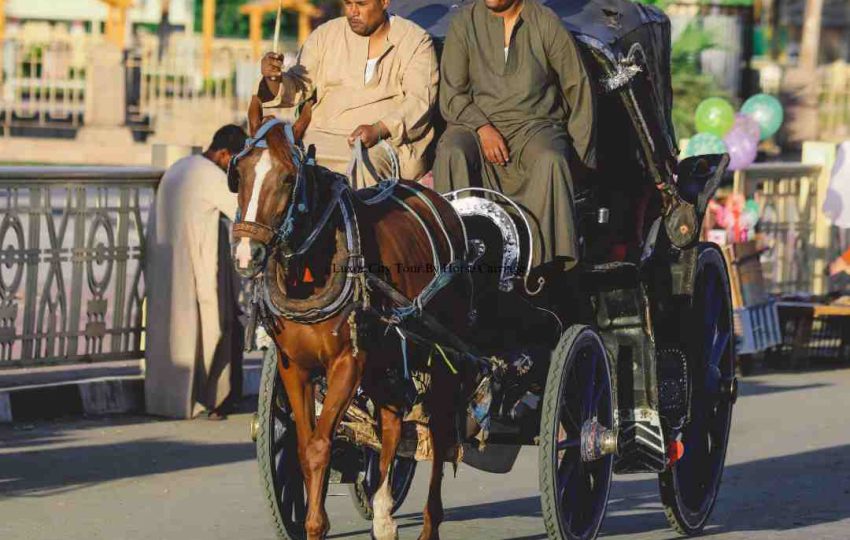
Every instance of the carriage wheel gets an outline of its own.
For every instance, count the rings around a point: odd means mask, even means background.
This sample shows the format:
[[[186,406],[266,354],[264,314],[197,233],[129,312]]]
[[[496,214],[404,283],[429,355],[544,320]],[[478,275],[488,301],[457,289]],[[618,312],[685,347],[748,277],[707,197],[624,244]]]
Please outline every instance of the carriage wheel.
[[[306,515],[306,503],[304,481],[297,455],[297,440],[294,422],[290,415],[291,411],[285,391],[277,370],[277,352],[275,348],[268,348],[263,363],[258,408],[258,421],[256,425],[256,446],[262,484],[278,537],[282,540],[303,540],[306,536],[304,526]]]
[[[736,393],[734,344],[729,283],[725,263],[720,251],[714,245],[702,244],[697,258],[694,295],[690,306],[683,318],[683,336],[687,336],[688,363],[691,370],[692,392],[690,420],[683,431],[684,456],[660,476],[660,490],[668,522],[679,533],[689,535],[698,534],[705,525],[716,501],[724,465],[729,436],[732,408]]]
[[[372,498],[380,486],[380,454],[370,448],[363,448],[363,469],[359,474],[357,480],[350,487],[352,500],[356,509],[363,519],[372,520],[373,516]],[[417,465],[414,459],[395,457],[390,470],[390,486],[393,499],[392,513],[395,513],[405,500],[413,481]]]
[[[613,455],[616,445],[604,452],[586,453],[587,443],[613,436],[613,395],[606,350],[599,335],[590,327],[575,325],[565,332],[552,356],[543,401],[541,424],[539,460],[541,503],[544,520],[549,538],[553,540],[586,540],[596,538],[605,514],[612,479]]]

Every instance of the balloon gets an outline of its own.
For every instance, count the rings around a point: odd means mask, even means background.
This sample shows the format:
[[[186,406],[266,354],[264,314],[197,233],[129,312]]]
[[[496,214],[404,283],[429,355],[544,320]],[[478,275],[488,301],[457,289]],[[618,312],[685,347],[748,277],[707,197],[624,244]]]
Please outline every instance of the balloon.
[[[758,140],[753,138],[745,131],[743,127],[736,125],[726,136],[724,139],[730,158],[729,170],[736,171],[747,167],[753,163],[757,156],[757,148]]]
[[[736,113],[735,123],[732,129],[741,129],[751,138],[757,143],[761,138],[761,129],[758,122],[755,118],[748,114],[740,113]]]
[[[696,123],[696,127],[698,132],[710,133],[719,137],[723,137],[733,127],[735,119],[735,113],[733,108],[725,99],[714,97],[705,100],[697,107],[695,115]]]
[[[774,97],[766,94],[758,94],[747,99],[741,109],[742,113],[752,116],[758,123],[760,127],[760,140],[766,140],[775,134],[779,129],[784,119],[784,114],[781,103]]]
[[[757,215],[760,215],[761,209],[757,201],[753,199],[750,199],[746,201],[745,207],[745,211],[753,212]]]
[[[709,133],[700,133],[691,138],[686,148],[684,157],[689,157],[701,155],[720,154],[725,153],[727,150],[725,143],[720,137]]]
[[[759,214],[757,211],[753,211],[751,208],[747,207],[742,214],[742,224],[744,228],[749,230],[753,230],[757,224],[759,220]]]

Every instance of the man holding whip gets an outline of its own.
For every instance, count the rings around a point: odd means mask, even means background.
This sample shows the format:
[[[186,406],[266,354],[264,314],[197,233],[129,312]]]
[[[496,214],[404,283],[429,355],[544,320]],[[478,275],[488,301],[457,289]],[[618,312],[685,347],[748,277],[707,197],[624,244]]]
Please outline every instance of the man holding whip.
[[[312,104],[310,127],[304,139],[305,145],[315,145],[318,164],[344,174],[351,157],[351,146],[359,137],[376,172],[380,178],[390,173],[391,160],[375,146],[385,139],[399,156],[401,178],[415,180],[427,172],[426,151],[434,136],[431,115],[437,94],[438,66],[432,41],[423,29],[410,21],[388,14],[389,0],[344,0],[345,16],[330,21],[315,29],[303,45],[295,65],[284,72],[282,55],[275,51],[265,55],[261,66],[262,76],[257,93],[266,114],[272,114],[275,108],[289,108]],[[376,179],[358,174],[358,187],[373,184]]]

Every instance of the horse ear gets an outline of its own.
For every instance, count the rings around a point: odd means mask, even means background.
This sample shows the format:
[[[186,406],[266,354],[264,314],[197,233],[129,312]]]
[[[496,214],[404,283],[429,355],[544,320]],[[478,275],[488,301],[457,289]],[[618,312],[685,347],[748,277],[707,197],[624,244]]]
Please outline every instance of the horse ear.
[[[248,110],[248,124],[250,136],[254,137],[262,124],[262,105],[257,95],[253,95]]]

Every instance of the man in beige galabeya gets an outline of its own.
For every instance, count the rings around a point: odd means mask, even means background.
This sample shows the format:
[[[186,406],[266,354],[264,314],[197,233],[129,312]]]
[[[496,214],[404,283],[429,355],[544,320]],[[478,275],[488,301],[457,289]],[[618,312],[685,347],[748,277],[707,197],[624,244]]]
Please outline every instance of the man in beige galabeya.
[[[262,78],[257,91],[266,115],[273,115],[273,109],[298,107],[308,101],[312,102],[312,119],[303,144],[315,145],[318,164],[344,174],[352,154],[351,148],[356,138],[360,138],[379,176],[390,174],[390,161],[377,144],[385,139],[398,154],[402,179],[415,180],[427,172],[426,151],[434,136],[431,114],[436,101],[438,81],[438,66],[432,41],[423,29],[410,21],[388,14],[389,0],[344,0],[345,16],[329,21],[314,30],[302,47],[296,64],[284,72],[282,55],[267,53],[262,61]],[[374,179],[360,173],[357,180],[358,187],[374,183]]]

